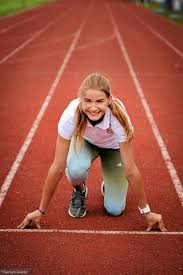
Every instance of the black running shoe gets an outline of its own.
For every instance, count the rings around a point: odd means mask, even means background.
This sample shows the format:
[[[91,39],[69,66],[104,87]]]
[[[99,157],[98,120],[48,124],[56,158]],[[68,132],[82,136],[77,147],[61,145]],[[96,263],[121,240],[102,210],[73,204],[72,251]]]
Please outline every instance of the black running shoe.
[[[73,217],[82,217],[86,216],[86,214],[85,201],[88,193],[88,189],[89,188],[85,187],[85,191],[84,192],[73,190],[72,193],[70,203],[69,209],[68,211],[70,216]]]

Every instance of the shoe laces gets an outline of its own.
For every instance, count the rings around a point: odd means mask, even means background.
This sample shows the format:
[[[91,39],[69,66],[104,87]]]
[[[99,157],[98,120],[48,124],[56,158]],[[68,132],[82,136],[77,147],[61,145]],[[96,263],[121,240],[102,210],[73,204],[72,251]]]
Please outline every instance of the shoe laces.
[[[77,191],[73,191],[71,199],[72,203],[72,206],[76,208],[83,206],[86,198],[85,197],[85,192],[81,193],[83,192]]]

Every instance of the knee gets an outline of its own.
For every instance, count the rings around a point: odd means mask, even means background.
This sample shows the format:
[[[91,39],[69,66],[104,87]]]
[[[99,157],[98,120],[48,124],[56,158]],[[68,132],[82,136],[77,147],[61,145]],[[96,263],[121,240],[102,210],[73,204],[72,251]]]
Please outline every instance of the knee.
[[[125,204],[121,205],[114,203],[110,202],[110,203],[105,204],[105,208],[108,214],[112,216],[118,216],[122,214],[125,208]]]
[[[87,177],[88,171],[88,166],[80,164],[81,163],[77,163],[73,164],[74,163],[70,164],[69,164],[66,169],[66,174],[67,174],[69,178],[74,179],[84,178]]]

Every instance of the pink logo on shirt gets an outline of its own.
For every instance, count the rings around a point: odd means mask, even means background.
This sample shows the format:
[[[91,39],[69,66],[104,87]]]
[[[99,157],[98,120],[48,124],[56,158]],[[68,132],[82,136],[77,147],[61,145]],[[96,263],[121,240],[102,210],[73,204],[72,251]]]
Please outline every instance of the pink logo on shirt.
[[[111,128],[110,126],[109,129],[108,127],[106,131],[108,132],[106,133],[113,133],[112,129]]]

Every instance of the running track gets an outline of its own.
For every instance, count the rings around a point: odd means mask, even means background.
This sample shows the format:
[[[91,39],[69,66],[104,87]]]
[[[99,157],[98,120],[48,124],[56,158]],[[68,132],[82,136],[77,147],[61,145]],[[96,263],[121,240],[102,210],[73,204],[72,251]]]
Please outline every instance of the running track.
[[[0,268],[14,267],[31,269],[31,274],[183,274],[182,252],[183,248],[183,215],[182,211],[183,201],[182,183],[183,179],[182,153],[183,149],[182,128],[183,114],[182,110],[183,72],[183,28],[140,7],[128,2],[107,0],[95,1],[96,0],[60,1],[50,4],[0,20],[0,83],[1,87],[0,114],[1,127],[0,146],[0,182],[1,186],[0,233],[1,248]],[[148,201],[153,211],[162,213],[168,233],[153,232],[147,233],[145,220],[139,215],[133,194],[129,188],[127,207],[123,216],[114,218],[107,216],[103,210],[103,200],[100,190],[101,175],[99,159],[92,166],[88,180],[89,192],[87,217],[81,220],[69,218],[67,211],[71,189],[65,177],[59,185],[51,203],[47,214],[42,222],[42,230],[16,230],[16,226],[21,222],[26,213],[32,211],[38,206],[42,187],[54,154],[58,119],[70,100],[75,97],[81,80],[88,74],[95,71],[103,72],[110,77],[114,94],[123,100],[135,126],[136,134],[134,145],[136,161],[144,179]]]

